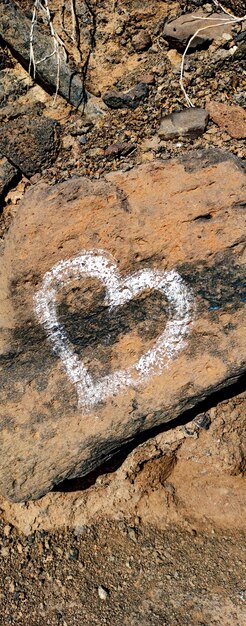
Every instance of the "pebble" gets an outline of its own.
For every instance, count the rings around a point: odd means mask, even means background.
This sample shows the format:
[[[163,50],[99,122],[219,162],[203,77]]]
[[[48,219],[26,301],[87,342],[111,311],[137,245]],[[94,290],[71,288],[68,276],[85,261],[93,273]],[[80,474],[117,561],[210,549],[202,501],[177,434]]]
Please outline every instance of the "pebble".
[[[127,142],[115,142],[117,143],[112,144],[106,148],[105,152],[105,156],[109,158],[113,158],[118,157],[121,155],[125,156],[131,152],[132,152],[135,147],[133,143]]]
[[[4,525],[4,536],[9,537],[9,536],[11,532],[11,527],[10,525],[6,525],[5,527]]]
[[[115,109],[128,108],[132,109],[136,109],[143,100],[147,97],[149,92],[148,87],[145,83],[139,82],[132,88],[126,92],[122,92],[114,90],[109,91],[104,94],[103,99],[104,103],[110,108]]]
[[[129,527],[127,533],[128,531],[128,535],[131,540],[135,543],[137,543],[137,535],[134,528]]]
[[[152,41],[149,33],[143,30],[136,35],[132,38],[132,42],[134,47],[137,52],[141,52],[146,50],[152,45]]]
[[[109,594],[107,589],[104,587],[100,585],[98,588],[98,594],[100,599],[104,601],[106,601],[108,597]]]

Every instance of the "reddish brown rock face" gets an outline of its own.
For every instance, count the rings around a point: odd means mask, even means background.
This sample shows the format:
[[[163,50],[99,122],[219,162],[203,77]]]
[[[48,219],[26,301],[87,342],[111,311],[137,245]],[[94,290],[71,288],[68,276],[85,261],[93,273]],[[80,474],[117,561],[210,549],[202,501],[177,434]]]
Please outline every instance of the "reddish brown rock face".
[[[183,161],[155,162],[127,172],[110,173],[103,181],[92,182],[86,179],[73,179],[52,187],[40,183],[27,193],[6,239],[2,257],[1,294],[1,433],[0,489],[3,494],[16,501],[39,497],[62,479],[87,474],[140,432],[169,421],[186,409],[196,404],[211,392],[237,379],[245,368],[243,313],[245,298],[242,290],[245,177],[237,161],[214,153],[196,154]]]
[[[232,137],[238,139],[246,137],[246,111],[242,107],[235,105],[228,105],[224,103],[215,101],[207,101],[206,108],[212,120],[220,127],[224,130]]]

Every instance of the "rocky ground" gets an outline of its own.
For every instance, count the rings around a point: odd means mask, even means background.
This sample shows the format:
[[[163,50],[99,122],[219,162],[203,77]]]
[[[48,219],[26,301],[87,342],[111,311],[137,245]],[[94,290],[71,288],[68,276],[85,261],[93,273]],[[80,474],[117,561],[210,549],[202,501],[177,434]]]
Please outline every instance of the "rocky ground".
[[[0,524],[2,540],[0,570],[1,580],[5,582],[1,590],[1,624],[24,626],[27,622],[32,626],[59,626],[88,624],[117,626],[121,623],[127,626],[141,625],[146,626],[161,624],[168,626],[242,626],[245,622],[245,545],[242,536],[237,531],[225,532],[210,530],[201,533],[192,528],[182,530],[174,525],[162,533],[147,527],[129,527],[124,522],[116,523],[104,522],[92,528],[81,528],[79,532],[39,532],[25,537],[21,536],[9,525]]]
[[[0,498],[0,626],[45,625],[78,626],[82,624],[193,626],[242,626],[245,622],[245,441],[245,380],[205,400],[205,404],[175,422],[172,429],[161,430],[146,441],[139,439],[137,448],[129,448],[100,470],[81,480],[67,481],[36,502],[16,504]],[[36,81],[27,74],[29,42],[25,45],[25,24],[18,20],[19,28],[14,33],[14,21],[6,17],[12,5],[2,0],[0,4],[3,25],[0,56],[0,117],[1,121],[0,168],[1,234],[3,245],[24,193],[42,181],[50,185],[81,175],[97,180],[111,171],[130,171],[135,165],[182,156],[196,149],[219,148],[240,158],[241,167],[245,162],[245,22],[232,25],[226,34],[220,32],[211,40],[206,40],[186,54],[184,84],[194,105],[206,109],[208,115],[203,127],[185,133],[175,129],[173,138],[168,138],[165,115],[185,109],[185,100],[179,82],[184,41],[182,32],[171,37],[167,22],[203,7],[208,17],[215,9],[214,3],[129,0],[123,2],[108,0],[73,3],[78,19],[74,20],[69,2],[49,1],[53,22],[69,53],[71,73],[75,67],[81,84],[79,108],[72,106],[68,95],[58,94],[55,101],[56,73],[53,66],[37,65]],[[245,2],[239,0],[222,5],[239,17],[245,15]],[[33,1],[17,2],[22,15],[32,18]],[[37,31],[46,40],[48,29],[40,15]],[[39,42],[35,40],[37,55]]]

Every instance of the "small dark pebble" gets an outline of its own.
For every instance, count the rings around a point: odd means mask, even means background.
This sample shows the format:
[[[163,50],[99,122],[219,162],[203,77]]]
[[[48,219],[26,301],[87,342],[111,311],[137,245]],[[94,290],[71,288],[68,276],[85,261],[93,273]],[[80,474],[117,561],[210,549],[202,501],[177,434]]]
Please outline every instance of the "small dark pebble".
[[[109,158],[114,158],[120,156],[125,156],[134,150],[136,146],[135,145],[131,143],[121,142],[117,142],[113,144],[112,144],[106,148],[105,152],[105,156]]]
[[[106,105],[111,108],[114,109],[128,108],[133,109],[137,108],[142,101],[147,97],[149,93],[148,87],[144,82],[140,82],[132,88],[126,92],[119,92],[115,90],[109,91],[103,96],[103,100]]]

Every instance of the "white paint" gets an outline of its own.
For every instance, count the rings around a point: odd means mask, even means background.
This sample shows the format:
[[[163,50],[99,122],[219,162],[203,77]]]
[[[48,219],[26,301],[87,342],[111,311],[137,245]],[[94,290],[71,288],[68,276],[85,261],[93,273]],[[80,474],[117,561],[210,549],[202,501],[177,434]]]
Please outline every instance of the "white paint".
[[[60,358],[70,380],[76,387],[79,406],[90,408],[109,397],[118,394],[127,386],[137,386],[146,382],[151,376],[160,374],[185,346],[185,341],[190,330],[194,306],[192,295],[180,275],[175,270],[168,272],[148,269],[144,269],[125,277],[121,278],[114,259],[102,250],[85,251],[75,258],[59,262],[49,271],[44,276],[41,287],[34,298],[36,313],[39,321],[44,327],[55,352]],[[164,331],[159,337],[151,349],[141,356],[137,362],[124,370],[119,370],[96,381],[92,378],[83,362],[76,354],[64,327],[58,320],[56,306],[56,295],[70,281],[88,277],[100,280],[106,286],[106,303],[111,310],[128,302],[146,289],[153,289],[161,291],[165,296],[168,302],[168,320]]]

